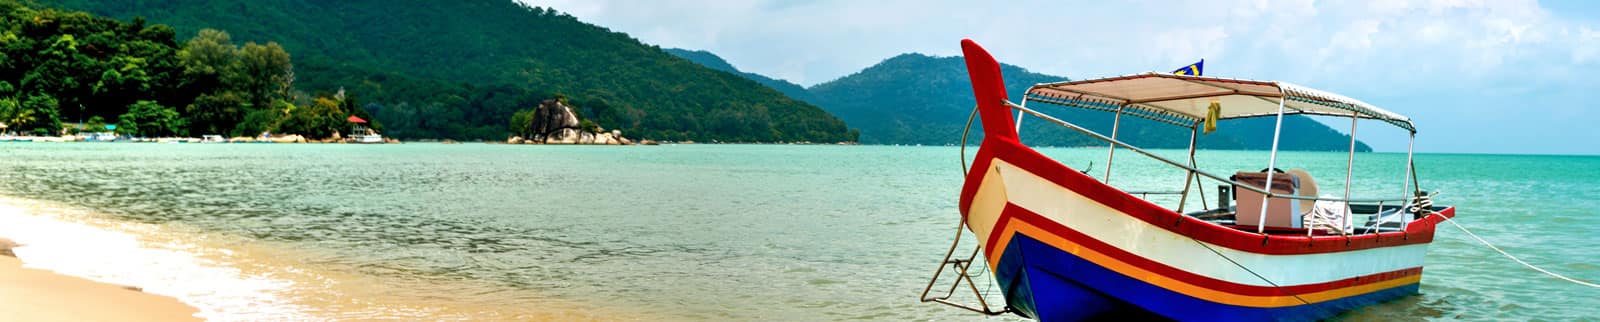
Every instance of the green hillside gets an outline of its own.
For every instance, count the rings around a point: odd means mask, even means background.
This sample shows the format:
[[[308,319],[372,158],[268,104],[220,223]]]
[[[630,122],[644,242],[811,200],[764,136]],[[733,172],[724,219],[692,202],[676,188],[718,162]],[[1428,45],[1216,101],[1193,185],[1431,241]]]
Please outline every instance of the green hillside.
[[[672,53],[712,68],[744,76],[821,107],[842,119],[850,126],[861,130],[861,142],[875,144],[919,144],[942,145],[959,143],[961,131],[974,103],[964,63],[959,57],[934,57],[918,54],[903,54],[839,79],[814,86],[799,94],[785,88],[798,85],[739,70],[709,52],[672,49]],[[1217,149],[1270,149],[1274,120],[1267,118],[1221,121],[1218,132],[1201,137],[1201,147]],[[1297,135],[1284,135],[1282,144],[1285,150],[1314,150],[1337,151],[1347,150],[1349,137],[1307,117],[1290,116],[1285,118],[1285,132]],[[1133,144],[1151,147],[1178,148],[1187,146],[1188,131],[1138,118],[1124,118],[1119,137]],[[1035,119],[1024,122],[1023,137],[1029,144],[1057,146],[1100,145],[1098,140]],[[1109,113],[1051,106],[1046,106],[1042,110],[1109,135],[1114,116]],[[1030,72],[1017,66],[1002,64],[1008,92],[1014,96],[1032,84],[1060,81],[1068,78]],[[1358,150],[1371,151],[1367,144],[1358,142]]]
[[[974,103],[964,61],[958,57],[934,57],[918,54],[903,54],[839,79],[811,87],[809,91],[816,103],[862,131],[862,143],[937,144],[958,144],[962,127]],[[1275,120],[1271,118],[1220,121],[1217,132],[1199,137],[1201,147],[1216,149],[1269,149]],[[1307,117],[1291,116],[1284,118],[1285,133],[1297,133],[1283,136],[1282,148],[1288,150],[1344,151],[1349,149],[1349,137]],[[1178,148],[1187,147],[1188,130],[1139,118],[1123,118],[1118,138],[1131,144],[1157,148]],[[1059,146],[1101,145],[1099,140],[1036,119],[1023,121],[1022,138],[1029,144]],[[1104,134],[1111,134],[1112,113],[1047,105],[1038,109]],[[1066,80],[1064,77],[1033,73],[1017,66],[1001,64],[1009,95],[1016,96],[1033,84]],[[1358,142],[1358,150],[1371,151],[1367,144]]]
[[[718,56],[707,51],[699,50],[690,50],[675,48],[667,48],[666,52],[706,67],[730,73],[741,76],[783,93],[788,96],[802,101],[815,103],[807,89],[797,84],[784,80],[771,78],[763,75],[741,71]]]
[[[44,4],[126,19],[141,16],[151,22],[173,25],[181,42],[205,27],[227,31],[239,42],[277,42],[294,55],[296,88],[330,93],[342,87],[389,129],[385,134],[408,138],[504,139],[510,115],[552,96],[564,95],[588,118],[605,127],[623,129],[629,137],[673,140],[772,141],[851,141],[855,139],[844,123],[818,108],[735,75],[713,70],[674,56],[623,34],[589,24],[551,9],[528,7],[510,0],[438,1],[419,3],[369,0],[331,1],[299,0],[232,1],[204,0],[135,1],[38,0]]]

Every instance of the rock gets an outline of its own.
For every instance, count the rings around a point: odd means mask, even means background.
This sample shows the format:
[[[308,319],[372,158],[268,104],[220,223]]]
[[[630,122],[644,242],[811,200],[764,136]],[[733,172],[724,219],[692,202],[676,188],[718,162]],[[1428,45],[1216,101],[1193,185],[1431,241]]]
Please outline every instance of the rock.
[[[0,256],[16,257],[15,253],[12,250],[12,248],[19,247],[20,245],[10,240],[6,239],[0,238]]]
[[[574,128],[564,128],[547,135],[545,143],[552,144],[577,144],[580,130]]]
[[[558,131],[578,128],[581,124],[576,115],[569,107],[559,100],[553,99],[546,99],[535,110],[534,117],[530,118],[529,130],[537,136],[542,135],[549,136]]]
[[[507,144],[585,144],[606,145],[633,144],[634,142],[623,137],[621,130],[607,130],[595,124],[596,131],[592,132],[581,130],[582,123],[572,109],[561,100],[549,99],[542,102],[534,110],[526,125],[527,133],[522,133],[528,137],[519,136],[508,139]]]

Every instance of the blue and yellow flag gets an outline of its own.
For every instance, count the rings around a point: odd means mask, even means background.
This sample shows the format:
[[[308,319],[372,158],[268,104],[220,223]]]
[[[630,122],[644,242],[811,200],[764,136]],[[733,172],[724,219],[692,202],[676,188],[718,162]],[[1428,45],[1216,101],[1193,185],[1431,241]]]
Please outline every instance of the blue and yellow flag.
[[[1204,61],[1203,59],[1198,62],[1183,67],[1173,71],[1173,74],[1181,75],[1196,76],[1203,76],[1203,71]]]

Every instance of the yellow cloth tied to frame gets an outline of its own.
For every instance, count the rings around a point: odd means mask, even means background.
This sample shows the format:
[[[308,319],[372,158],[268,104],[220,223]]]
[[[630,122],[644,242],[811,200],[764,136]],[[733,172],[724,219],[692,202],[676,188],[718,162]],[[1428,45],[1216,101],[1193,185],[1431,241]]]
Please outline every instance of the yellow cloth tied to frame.
[[[1220,117],[1220,101],[1213,99],[1208,107],[1208,111],[1204,120],[1204,133],[1208,134],[1214,132],[1216,129],[1216,125],[1217,121]]]

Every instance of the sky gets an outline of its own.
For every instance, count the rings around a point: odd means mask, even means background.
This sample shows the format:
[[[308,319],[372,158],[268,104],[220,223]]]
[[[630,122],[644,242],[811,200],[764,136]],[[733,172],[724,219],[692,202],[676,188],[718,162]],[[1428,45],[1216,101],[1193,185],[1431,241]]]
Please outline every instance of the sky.
[[[939,56],[959,56],[959,40],[971,37],[1003,62],[1042,73],[1079,79],[1171,70],[1205,58],[1207,76],[1285,81],[1351,96],[1412,118],[1418,127],[1417,152],[1548,154],[1600,154],[1600,79],[1600,1],[1437,0],[1331,1],[1290,0],[1140,1],[897,1],[822,0],[818,1],[720,0],[618,1],[612,0],[519,0],[531,5],[555,8],[587,22],[628,34],[650,45],[712,51],[740,69],[809,86],[846,76],[895,55],[914,52]],[[1374,121],[1359,123],[1356,136],[1380,151],[1406,151],[1406,133]],[[1322,120],[1343,132],[1349,132],[1349,120]]]

